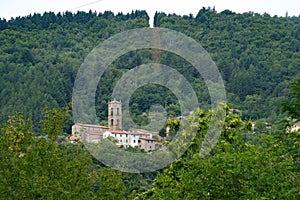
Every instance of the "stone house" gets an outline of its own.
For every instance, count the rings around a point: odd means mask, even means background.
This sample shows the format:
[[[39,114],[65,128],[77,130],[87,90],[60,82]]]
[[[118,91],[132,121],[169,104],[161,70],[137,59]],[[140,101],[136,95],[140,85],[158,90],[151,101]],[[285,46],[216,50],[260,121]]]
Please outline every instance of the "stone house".
[[[77,123],[72,126],[72,136],[84,142],[89,142],[96,143],[100,142],[103,138],[103,133],[109,129],[108,127],[104,126],[95,125],[91,124],[85,124]]]
[[[139,146],[137,146],[141,149],[143,149],[147,152],[153,151],[156,147],[156,140],[151,138],[139,138],[138,143]]]

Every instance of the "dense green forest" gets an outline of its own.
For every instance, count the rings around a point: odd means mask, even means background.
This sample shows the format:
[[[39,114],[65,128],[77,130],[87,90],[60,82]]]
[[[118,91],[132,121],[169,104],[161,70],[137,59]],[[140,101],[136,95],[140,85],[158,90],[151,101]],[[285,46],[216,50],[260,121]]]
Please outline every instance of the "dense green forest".
[[[0,127],[0,199],[300,199],[300,134],[296,132],[286,132],[286,127],[300,120],[300,81],[300,17],[272,17],[267,14],[260,15],[252,12],[237,14],[228,10],[218,13],[213,9],[203,7],[196,16],[167,15],[163,13],[155,13],[154,26],[172,29],[184,33],[199,42],[208,52],[216,63],[224,79],[229,105],[223,105],[226,109],[226,117],[223,131],[216,147],[204,158],[199,152],[204,136],[208,129],[210,118],[215,114],[209,107],[210,100],[207,89],[200,76],[185,60],[171,53],[145,49],[125,54],[113,63],[105,72],[99,83],[96,98],[96,106],[97,114],[103,124],[107,121],[107,103],[111,98],[112,88],[122,74],[138,65],[149,62],[159,62],[174,68],[184,75],[196,91],[201,107],[189,120],[196,116],[200,120],[193,123],[197,129],[197,135],[189,148],[182,157],[169,166],[156,172],[140,174],[123,173],[106,167],[93,158],[85,149],[81,143],[71,144],[67,140],[72,120],[70,103],[72,99],[72,88],[80,65],[91,50],[104,40],[125,30],[145,27],[149,27],[149,15],[144,11],[136,11],[129,14],[82,12],[73,13],[69,12],[55,14],[51,12],[20,17],[10,20],[0,19]],[[170,118],[180,114],[180,106],[175,96],[166,88],[154,84],[137,89],[131,99],[131,113],[136,122],[142,124],[147,123],[147,111],[151,105],[160,103],[165,106]],[[235,114],[229,112],[229,108],[235,108],[242,111]],[[254,131],[249,120],[258,120]],[[272,128],[266,128],[265,121],[272,123]],[[171,131],[178,129],[171,124]]]
[[[72,100],[72,88],[77,71],[87,54],[102,41],[122,31],[135,28],[148,27],[149,17],[145,11],[136,11],[129,14],[120,13],[116,15],[110,12],[96,13],[90,11],[73,14],[69,12],[55,14],[50,12],[42,15],[38,14],[15,18],[8,21],[0,19],[0,57],[1,82],[0,97],[0,122],[4,122],[9,115],[19,112],[32,117],[34,123],[37,127],[44,107],[62,107]],[[157,27],[163,27],[179,31],[196,40],[206,49],[217,65],[225,82],[228,102],[235,108],[242,110],[242,119],[264,119],[272,123],[278,120],[279,111],[278,106],[288,91],[288,84],[298,76],[300,71],[300,17],[272,17],[267,14],[260,15],[250,12],[242,14],[236,14],[228,10],[218,13],[212,9],[202,8],[196,16],[187,16],[167,15],[163,13],[156,13],[153,24]],[[127,53],[112,64],[101,78],[96,98],[96,107],[98,116],[105,124],[107,113],[106,104],[110,97],[115,82],[128,70],[143,63],[152,62],[158,62],[153,56],[153,52],[145,50]],[[131,102],[131,111],[137,122],[143,123],[142,113],[148,111],[150,104],[159,103],[165,106],[170,115],[176,116],[180,109],[177,101],[167,89],[151,85],[135,92]],[[166,52],[159,52],[159,62],[175,68],[187,78],[195,90],[204,109],[209,102],[209,98],[205,84],[199,79],[199,75],[184,59]]]
[[[154,20],[155,26],[173,29],[182,32],[195,39],[209,52],[222,74],[226,87],[228,101],[237,108],[243,110],[243,117],[250,119],[269,118],[273,120],[278,114],[277,106],[282,100],[287,91],[287,84],[300,74],[300,24],[299,17],[272,17],[267,14],[260,15],[251,12],[242,14],[236,14],[228,10],[218,13],[211,9],[202,8],[195,18],[192,16],[185,16],[167,15],[163,13],[157,13]]]
[[[0,56],[1,83],[0,96],[1,113],[0,120],[3,123],[7,118],[7,116],[12,115],[16,112],[21,112],[31,117],[36,127],[42,116],[43,109],[46,107],[61,107],[67,105],[72,99],[72,90],[77,71],[84,59],[90,51],[102,41],[119,32],[129,29],[147,27],[149,18],[146,12],[142,11],[138,11],[125,15],[121,14],[115,15],[110,12],[106,12],[98,14],[91,12],[87,13],[81,12],[74,14],[67,12],[63,14],[45,13],[43,15],[37,14],[30,16],[17,18],[6,22],[6,20],[0,20]],[[110,98],[107,93],[106,103]],[[112,74],[115,69],[111,69]]]

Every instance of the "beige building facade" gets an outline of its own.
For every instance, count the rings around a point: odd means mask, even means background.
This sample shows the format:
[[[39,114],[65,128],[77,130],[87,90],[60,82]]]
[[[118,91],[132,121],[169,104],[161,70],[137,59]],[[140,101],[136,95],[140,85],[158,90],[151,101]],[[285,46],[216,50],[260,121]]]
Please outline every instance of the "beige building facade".
[[[141,129],[135,129],[130,131],[126,131],[122,130],[122,104],[118,101],[114,100],[108,103],[108,127],[104,126],[97,125],[91,124],[85,124],[77,123],[72,126],[72,141],[74,141],[74,138],[83,142],[94,143],[98,143],[107,138],[110,137],[114,138],[117,141],[116,146],[122,146],[128,148],[129,146],[138,148],[143,149],[148,152],[155,149],[156,140],[151,137],[154,135],[159,133],[157,132],[152,132],[147,130]]]

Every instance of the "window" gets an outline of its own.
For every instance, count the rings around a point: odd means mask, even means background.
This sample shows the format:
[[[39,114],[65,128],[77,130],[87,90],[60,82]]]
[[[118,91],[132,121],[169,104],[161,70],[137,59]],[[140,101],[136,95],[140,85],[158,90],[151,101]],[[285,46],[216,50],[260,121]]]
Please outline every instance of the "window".
[[[113,115],[113,108],[111,108],[111,115]]]
[[[115,125],[114,124],[114,120],[112,118],[111,120],[111,126]]]
[[[137,141],[133,140],[133,144],[134,143]]]
[[[119,126],[119,119],[117,119],[117,126]]]
[[[126,137],[128,137],[128,134],[126,134]]]
[[[117,108],[117,115],[119,115],[119,108]]]
[[[128,140],[126,140],[126,143],[128,143]]]
[[[122,143],[122,140],[120,140],[120,143]]]

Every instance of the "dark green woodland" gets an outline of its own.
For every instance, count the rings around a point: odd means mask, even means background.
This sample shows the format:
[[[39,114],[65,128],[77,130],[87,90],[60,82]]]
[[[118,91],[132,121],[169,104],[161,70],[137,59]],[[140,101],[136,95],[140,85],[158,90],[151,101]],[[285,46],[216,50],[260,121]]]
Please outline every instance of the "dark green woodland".
[[[85,58],[97,45],[116,34],[131,29],[149,27],[149,15],[144,11],[134,11],[129,14],[107,12],[101,13],[92,12],[58,13],[49,12],[10,19],[0,19],[0,199],[300,199],[300,132],[290,132],[288,128],[300,121],[300,16],[289,16],[281,17],[250,12],[239,14],[226,10],[218,13],[212,8],[201,8],[197,15],[181,16],[174,14],[156,13],[154,17],[154,26],[178,31],[194,39],[207,51],[219,69],[225,85],[227,101],[223,106],[226,111],[225,123],[217,145],[204,157],[198,153],[215,111],[210,109],[210,97],[205,83],[198,72],[187,61],[175,54],[155,49],[143,49],[127,53],[116,60],[109,66],[99,81],[95,99],[97,116],[102,125],[107,125],[107,102],[111,100],[113,88],[122,75],[139,65],[151,62],[167,65],[177,70],[189,81],[197,95],[201,107],[187,120],[196,126],[197,134],[190,146],[183,156],[166,168],[155,172],[140,174],[133,174],[116,171],[105,166],[90,155],[82,143],[70,144],[67,140],[71,132],[72,118],[72,94],[77,72]],[[130,100],[130,114],[136,124],[145,125],[149,122],[148,116],[151,105],[160,104],[164,106],[169,118],[168,123],[171,133],[175,134],[180,122],[174,118],[180,115],[180,104],[173,92],[162,86],[152,84],[136,89]],[[165,135],[164,128],[159,134]],[[165,145],[173,145],[167,141]],[[239,111],[232,113],[232,109]]]

